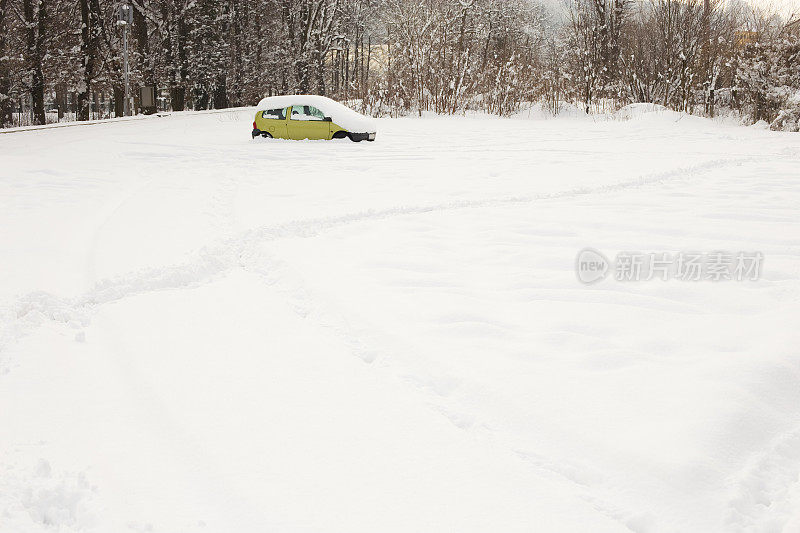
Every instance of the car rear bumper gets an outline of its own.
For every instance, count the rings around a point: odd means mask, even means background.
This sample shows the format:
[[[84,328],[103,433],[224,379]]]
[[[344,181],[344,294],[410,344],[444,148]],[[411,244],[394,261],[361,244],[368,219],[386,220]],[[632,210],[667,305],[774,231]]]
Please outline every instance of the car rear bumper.
[[[252,138],[254,138],[260,135],[261,135],[261,130],[257,129],[253,129],[252,132]]]

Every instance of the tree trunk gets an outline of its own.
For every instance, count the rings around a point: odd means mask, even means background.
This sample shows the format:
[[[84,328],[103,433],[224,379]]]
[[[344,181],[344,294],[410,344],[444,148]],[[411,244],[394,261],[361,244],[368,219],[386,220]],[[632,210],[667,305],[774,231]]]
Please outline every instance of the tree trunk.
[[[172,110],[177,111],[183,111],[186,107],[186,90],[185,86],[188,73],[187,69],[188,67],[186,46],[189,30],[183,16],[179,16],[177,23],[177,33],[176,37],[177,53],[177,69],[176,67],[177,80],[171,91],[171,102]]]
[[[115,117],[120,117],[124,116],[124,86],[114,85],[113,87],[114,113]]]
[[[185,108],[185,87],[181,86],[177,86],[172,89],[171,96],[172,111],[183,111]]]
[[[229,104],[235,106],[241,105],[242,97],[242,74],[243,66],[240,59],[242,56],[241,7],[238,0],[230,0],[229,4],[230,10],[230,29],[229,33],[231,37],[230,51],[231,51],[230,61],[231,67],[230,72],[232,80],[230,90],[227,99]]]
[[[0,61],[0,127],[6,127],[12,125],[13,117],[14,106],[9,94],[11,86],[10,70],[3,61]],[[0,0],[0,57],[4,57],[8,55],[8,34],[6,27],[8,0]]]
[[[139,53],[139,69],[142,74],[143,86],[155,87],[155,75],[149,46],[147,21],[144,14],[144,10],[146,7],[146,0],[140,0],[141,3],[133,2],[135,7],[133,14],[133,33]],[[155,100],[154,105],[147,108],[142,107],[143,114],[151,114],[156,112]],[[139,90],[134,92],[139,95]],[[140,97],[139,102],[142,102]]]
[[[142,80],[144,85],[154,85],[154,74],[151,63],[150,58],[147,21],[143,13],[145,6],[145,0],[141,0],[141,3],[134,2],[134,6],[138,6],[133,10],[133,30],[132,32],[136,42],[136,46],[139,53],[139,69],[142,74]]]
[[[45,85],[43,71],[43,62],[46,51],[45,48],[45,38],[47,30],[47,5],[46,0],[39,0],[37,32],[35,50],[35,75],[36,83],[34,86],[35,91],[33,95],[34,109],[34,115],[38,123],[45,124],[46,120],[44,105],[44,93]]]
[[[81,28],[81,55],[83,63],[82,68],[82,74],[77,93],[77,99],[76,120],[89,120],[90,112],[90,105],[89,96],[95,68],[97,49],[97,44],[94,17],[88,0],[80,0],[80,7],[82,27]]]
[[[371,55],[372,50],[371,43],[371,35],[368,36],[367,50],[367,54],[365,67],[364,84],[364,93],[365,95],[369,94],[369,78]]]
[[[226,75],[222,73],[216,77],[215,85],[212,96],[213,100],[212,105],[214,109],[222,109],[228,107],[228,100],[226,82]]]
[[[209,109],[209,96],[207,91],[203,88],[195,89],[195,93],[193,98],[194,106],[194,110],[202,110]]]
[[[30,92],[32,104],[33,120],[34,125],[45,125],[44,94],[44,84],[42,64],[44,52],[44,37],[46,21],[46,9],[45,0],[39,0],[38,13],[34,13],[33,0],[23,0],[23,8],[26,25],[26,39],[27,43],[26,56],[26,62],[30,76]]]
[[[64,84],[58,84],[56,87],[56,97],[58,117],[59,123],[64,117],[67,105],[67,97],[65,88]]]

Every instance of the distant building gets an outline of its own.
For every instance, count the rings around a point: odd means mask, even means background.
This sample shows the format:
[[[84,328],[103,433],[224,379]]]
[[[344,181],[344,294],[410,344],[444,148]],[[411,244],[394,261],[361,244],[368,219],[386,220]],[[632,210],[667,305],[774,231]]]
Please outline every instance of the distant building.
[[[758,32],[739,30],[734,33],[735,37],[735,43],[738,48],[742,48],[748,44],[754,42],[758,41],[759,36]]]

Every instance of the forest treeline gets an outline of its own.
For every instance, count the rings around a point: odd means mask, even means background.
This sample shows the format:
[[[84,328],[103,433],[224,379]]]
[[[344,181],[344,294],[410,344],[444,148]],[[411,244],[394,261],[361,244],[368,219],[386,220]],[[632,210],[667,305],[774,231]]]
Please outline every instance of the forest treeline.
[[[514,113],[527,103],[539,102],[555,113],[568,104],[588,111],[611,110],[633,102],[652,102],[677,110],[708,115],[731,110],[752,121],[765,120],[776,129],[796,130],[800,111],[800,43],[796,24],[737,1],[669,0],[569,0],[564,5],[544,4],[531,0],[126,0],[133,8],[133,21],[128,27],[132,110],[145,111],[138,88],[155,87],[158,109],[171,110],[222,108],[255,104],[264,94],[315,93],[350,102],[369,114],[394,115],[425,111],[456,113],[472,109],[503,115]],[[123,113],[123,29],[117,21],[121,0],[0,0],[0,120],[3,126],[119,116]]]

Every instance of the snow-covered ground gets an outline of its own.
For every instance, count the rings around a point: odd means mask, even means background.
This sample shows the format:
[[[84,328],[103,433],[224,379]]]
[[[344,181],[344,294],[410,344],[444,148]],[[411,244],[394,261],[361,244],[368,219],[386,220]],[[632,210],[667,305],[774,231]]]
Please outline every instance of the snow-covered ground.
[[[6,533],[77,532],[609,532],[799,532],[800,520],[800,137],[638,109],[611,120],[471,117],[380,120],[376,143],[250,140],[250,111],[197,114],[0,135],[0,531]],[[760,251],[765,257],[760,281],[605,281],[585,286],[575,277],[575,255],[587,246],[604,252]]]

